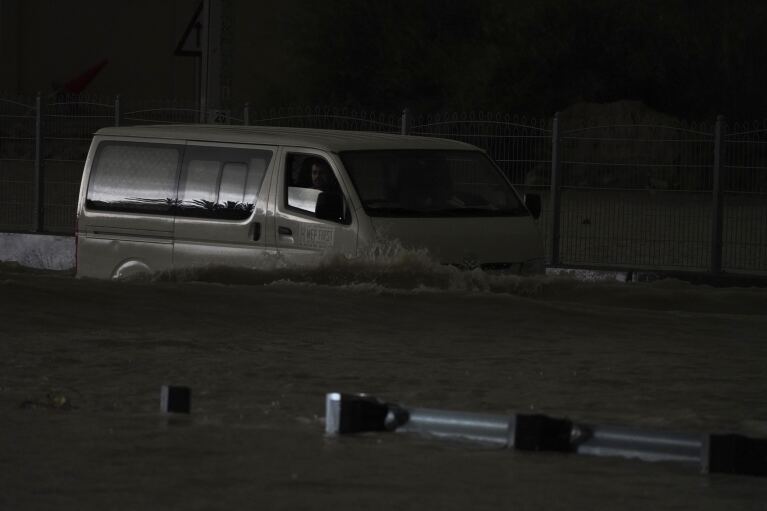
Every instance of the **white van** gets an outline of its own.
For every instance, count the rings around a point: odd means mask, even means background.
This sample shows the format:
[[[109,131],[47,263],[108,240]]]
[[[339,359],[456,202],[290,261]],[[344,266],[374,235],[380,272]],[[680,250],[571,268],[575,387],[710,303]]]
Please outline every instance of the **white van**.
[[[328,252],[353,256],[383,240],[397,240],[405,248],[427,249],[436,260],[449,264],[516,271],[540,270],[543,266],[543,247],[533,218],[540,212],[540,201],[534,195],[527,208],[505,177],[481,149],[453,140],[374,133],[289,128],[200,125],[162,125],[104,128],[95,133],[84,169],[77,212],[77,276],[115,278],[207,265],[253,267],[266,253],[283,258],[287,264],[315,264]]]

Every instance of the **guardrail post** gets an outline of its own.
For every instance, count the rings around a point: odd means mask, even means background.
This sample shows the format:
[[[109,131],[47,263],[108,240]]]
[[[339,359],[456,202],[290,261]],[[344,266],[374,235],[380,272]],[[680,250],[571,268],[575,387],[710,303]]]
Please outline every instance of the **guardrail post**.
[[[560,186],[560,145],[559,122],[559,112],[554,115],[552,130],[551,177],[551,188],[550,201],[551,205],[550,214],[549,251],[548,257],[550,266],[557,266],[560,262],[559,244],[560,238],[560,209],[561,205]]]
[[[119,127],[120,125],[120,96],[116,95],[114,103],[114,126]]]
[[[35,107],[35,158],[34,163],[35,167],[34,174],[34,203],[33,218],[34,232],[42,232],[44,223],[43,213],[44,211],[44,189],[43,170],[42,147],[42,99],[39,91],[36,96]]]
[[[402,110],[401,119],[401,134],[403,135],[407,135],[408,133],[408,116],[409,112],[407,108],[406,108]]]
[[[249,115],[249,102],[244,103],[243,112],[243,121],[244,125],[248,126],[250,124]]]
[[[722,271],[722,245],[723,215],[722,164],[723,148],[724,126],[724,116],[718,114],[715,129],[714,152],[714,159],[712,181],[712,207],[710,273],[717,274]]]

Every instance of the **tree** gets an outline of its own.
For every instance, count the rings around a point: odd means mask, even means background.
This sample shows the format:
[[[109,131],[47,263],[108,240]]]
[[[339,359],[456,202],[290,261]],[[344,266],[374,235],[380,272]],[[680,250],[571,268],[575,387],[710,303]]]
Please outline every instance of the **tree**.
[[[577,102],[606,102],[624,99],[639,100],[658,110],[684,117],[709,118],[720,112],[729,116],[752,117],[767,114],[767,102],[760,87],[767,73],[761,63],[767,48],[767,32],[762,27],[767,14],[767,3],[671,0],[647,0],[643,2],[616,2],[612,0],[465,1],[457,0],[335,0],[331,2],[302,2],[284,8],[293,13],[284,23],[286,40],[299,64],[289,77],[291,96],[296,102],[396,111],[406,106],[418,111],[483,109],[548,115]]]

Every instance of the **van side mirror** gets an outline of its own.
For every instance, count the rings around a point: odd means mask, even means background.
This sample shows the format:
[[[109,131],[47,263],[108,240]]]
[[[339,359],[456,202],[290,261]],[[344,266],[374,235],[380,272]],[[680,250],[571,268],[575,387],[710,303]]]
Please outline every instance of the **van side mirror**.
[[[540,217],[542,207],[541,203],[541,199],[540,195],[534,194],[525,194],[524,201],[526,206],[535,220]]]
[[[341,194],[332,192],[323,192],[318,195],[315,210],[315,215],[317,219],[329,220],[337,222],[343,222],[343,198]]]

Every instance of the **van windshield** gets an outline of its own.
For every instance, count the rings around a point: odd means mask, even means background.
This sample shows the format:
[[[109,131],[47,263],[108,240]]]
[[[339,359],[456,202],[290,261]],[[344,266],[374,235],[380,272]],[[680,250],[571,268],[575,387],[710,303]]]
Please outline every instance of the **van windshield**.
[[[387,150],[383,151],[347,151],[339,154],[368,215],[375,216],[419,217],[520,216],[529,214],[510,185],[484,153],[473,151],[412,150]]]

